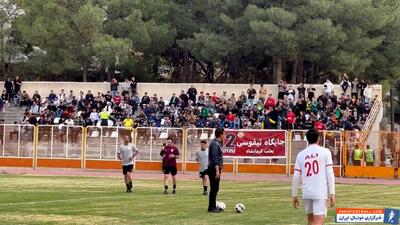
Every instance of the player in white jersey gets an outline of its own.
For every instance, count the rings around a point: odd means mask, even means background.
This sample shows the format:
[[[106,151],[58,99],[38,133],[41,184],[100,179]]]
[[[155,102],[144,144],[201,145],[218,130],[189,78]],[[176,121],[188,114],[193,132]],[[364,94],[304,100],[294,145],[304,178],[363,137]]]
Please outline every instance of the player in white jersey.
[[[130,142],[130,137],[126,134],[124,137],[124,143],[120,145],[117,153],[118,159],[122,160],[122,162],[123,166],[122,166],[124,177],[125,182],[127,189],[126,193],[127,192],[132,192],[132,187],[133,189],[132,182],[132,178],[133,160],[138,153],[136,146],[131,143]]]
[[[330,205],[332,208],[335,204],[335,186],[332,159],[330,150],[322,147],[318,146],[319,133],[316,129],[312,128],[306,134],[309,146],[298,154],[294,170],[292,189],[293,205],[295,209],[299,208],[299,201],[297,197],[297,191],[301,173],[302,181],[302,194],[305,211],[306,211],[308,220],[308,225],[322,225],[327,212],[326,202],[328,198],[328,191],[329,193]]]

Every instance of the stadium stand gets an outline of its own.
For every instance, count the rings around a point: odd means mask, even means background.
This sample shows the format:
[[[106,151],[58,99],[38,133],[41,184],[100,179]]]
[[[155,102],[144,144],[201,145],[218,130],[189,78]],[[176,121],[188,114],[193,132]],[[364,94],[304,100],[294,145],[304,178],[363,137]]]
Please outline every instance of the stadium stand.
[[[59,124],[84,126],[100,124],[99,114],[103,111],[109,112],[111,121],[107,124],[118,126],[132,126],[124,119],[129,115],[133,115],[133,127],[161,127],[214,128],[220,126],[233,129],[307,129],[314,126],[321,130],[361,130],[365,124],[373,126],[366,122],[374,102],[380,101],[380,96],[374,93],[371,87],[364,82],[343,80],[340,85],[333,85],[328,79],[323,85],[290,85],[283,81],[273,88],[269,85],[243,85],[233,91],[228,85],[223,91],[220,87],[210,91],[214,85],[196,84],[186,89],[182,86],[178,87],[157,89],[157,93],[149,93],[152,89],[138,88],[138,93],[133,93],[127,80],[119,86],[120,92],[113,92],[103,89],[111,85],[102,83],[102,89],[93,93],[89,90],[79,92],[65,89],[58,91],[40,89],[32,94],[22,86],[23,93],[10,101],[12,110],[10,115],[4,115],[6,123],[13,123],[16,117],[22,111],[24,116],[17,122],[43,125],[48,124]],[[2,97],[2,105],[7,106],[6,99]],[[374,119],[378,117],[376,110],[374,110]],[[13,104],[21,107],[20,112]]]

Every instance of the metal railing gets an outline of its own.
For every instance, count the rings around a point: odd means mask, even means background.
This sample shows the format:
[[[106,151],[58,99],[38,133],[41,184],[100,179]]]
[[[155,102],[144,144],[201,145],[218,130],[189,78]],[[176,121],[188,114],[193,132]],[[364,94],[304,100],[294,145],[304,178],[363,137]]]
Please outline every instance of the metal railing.
[[[25,158],[29,158],[33,156],[34,142],[34,133],[35,127],[31,125],[23,124],[0,124],[0,140],[1,148],[0,157],[8,157]]]
[[[167,138],[172,138],[175,146],[177,147],[180,152],[179,162],[183,162],[184,158],[184,145],[185,141],[184,136],[184,130],[181,128],[166,128],[162,127],[158,128],[154,127],[139,127],[135,129],[134,142],[139,150],[139,154],[137,160],[153,162],[151,161],[161,161],[160,151],[167,140]]]
[[[334,166],[340,167],[340,176],[342,176],[342,170],[343,162],[342,164],[343,154],[343,132],[337,131],[320,131],[322,135],[320,136],[320,140],[319,144],[323,147],[328,148],[331,152]],[[292,167],[295,163],[297,155],[299,152],[308,147],[308,143],[306,138],[306,134],[307,130],[291,130],[289,135],[290,139],[290,153],[289,158],[290,164]]]
[[[82,152],[83,150],[82,145],[83,127],[79,126],[51,125],[39,125],[37,128],[37,158],[48,158],[55,159],[53,158],[66,159],[80,159],[82,156]]]
[[[177,162],[182,164],[182,170],[186,171],[187,164],[195,162],[196,152],[200,150],[200,144],[201,140],[211,141],[214,137],[214,129],[189,128],[191,129],[171,128],[140,127],[135,129],[127,129],[123,127],[91,127],[48,125],[39,126],[35,127],[31,125],[21,124],[0,124],[0,158],[27,159],[33,158],[33,167],[36,166],[37,159],[76,160],[81,161],[81,168],[85,168],[86,160],[103,161],[118,161],[117,156],[118,147],[123,141],[123,136],[127,134],[140,151],[135,161],[161,163],[160,151],[168,137],[172,137],[176,146],[179,150],[181,156]],[[370,132],[366,135],[364,131],[356,132],[350,131],[322,131],[320,142],[321,145],[331,150],[334,165],[340,168],[340,175],[344,175],[341,171],[348,165],[355,166],[353,153],[355,148],[360,146],[364,151],[367,143],[374,150],[375,160],[373,164],[368,164],[368,166],[380,166],[396,168],[400,146],[400,133],[380,132]],[[225,163],[232,164],[236,168],[240,165],[269,165],[284,166],[289,174],[299,152],[308,146],[305,136],[306,130],[291,130],[286,133],[286,157],[279,158],[225,157]],[[365,145],[359,145],[361,136],[369,138],[364,141]],[[360,166],[367,166],[364,155]]]

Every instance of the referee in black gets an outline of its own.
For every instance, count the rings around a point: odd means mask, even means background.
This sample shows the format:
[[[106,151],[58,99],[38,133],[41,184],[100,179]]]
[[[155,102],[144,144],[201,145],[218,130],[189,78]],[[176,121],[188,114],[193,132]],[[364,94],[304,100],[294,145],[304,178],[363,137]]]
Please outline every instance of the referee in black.
[[[209,149],[209,157],[208,174],[210,182],[210,188],[209,201],[208,212],[213,213],[218,213],[222,210],[217,209],[216,204],[216,197],[219,190],[219,187],[221,172],[223,165],[223,155],[222,148],[225,134],[223,128],[217,128],[215,131],[215,139],[210,142]]]

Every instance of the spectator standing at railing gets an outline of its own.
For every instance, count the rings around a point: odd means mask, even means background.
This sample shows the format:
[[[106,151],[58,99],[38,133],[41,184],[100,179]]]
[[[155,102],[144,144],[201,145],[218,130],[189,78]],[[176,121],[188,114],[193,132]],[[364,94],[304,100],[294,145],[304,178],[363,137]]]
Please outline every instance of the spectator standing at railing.
[[[183,89],[181,92],[181,95],[179,97],[181,105],[181,107],[183,110],[186,106],[187,107],[189,101],[189,97],[188,96]]]
[[[327,79],[325,83],[323,84],[324,88],[326,85],[326,90],[325,94],[327,95],[332,94],[330,93],[334,91],[334,86],[332,82],[328,79]]]
[[[369,104],[371,100],[372,96],[372,87],[366,83],[365,82],[365,87],[363,91],[364,102]]]
[[[188,95],[190,100],[195,104],[196,104],[196,100],[197,92],[196,88],[194,88],[194,85],[190,85],[192,86],[188,89],[187,93]]]
[[[111,96],[113,97],[117,94],[118,90],[119,83],[117,79],[114,77],[113,77],[110,84]]]
[[[346,94],[348,89],[351,85],[351,84],[348,77],[346,73],[344,73],[342,77],[342,79],[340,83],[340,85],[342,89],[343,93],[345,93]]]
[[[130,83],[131,87],[132,95],[133,95],[137,94],[137,82],[135,78],[136,77],[131,77]]]
[[[253,84],[250,84],[250,86],[248,90],[247,91],[248,96],[247,101],[248,99],[248,104],[252,106],[254,104],[254,100],[257,93],[258,92],[254,89]]]
[[[358,98],[359,96],[359,91],[360,85],[357,76],[351,83],[351,98]]]
[[[264,86],[264,84],[260,84],[259,95],[259,99],[264,103],[265,100],[267,96],[267,90]]]
[[[310,99],[310,100],[315,97],[315,93],[316,89],[314,88],[312,84],[309,84],[311,85],[307,88],[307,92],[308,96],[307,94],[308,99]]]
[[[121,95],[124,96],[127,94],[129,94],[131,89],[131,82],[127,77],[124,82],[121,84],[122,90],[122,91]]]
[[[7,101],[11,101],[11,100],[13,96],[13,82],[12,84],[11,78],[8,77],[4,84],[4,87],[6,91]]]
[[[300,83],[298,87],[297,88],[299,96],[300,97],[301,96],[306,97],[305,93],[306,89],[307,88],[305,88],[303,83]]]
[[[20,77],[18,76],[17,75],[13,83],[14,87],[14,92],[15,94],[21,91],[22,81]]]
[[[360,80],[360,82],[358,84],[358,94],[359,98],[363,103],[364,101],[364,90],[366,86],[366,82],[364,80]]]

